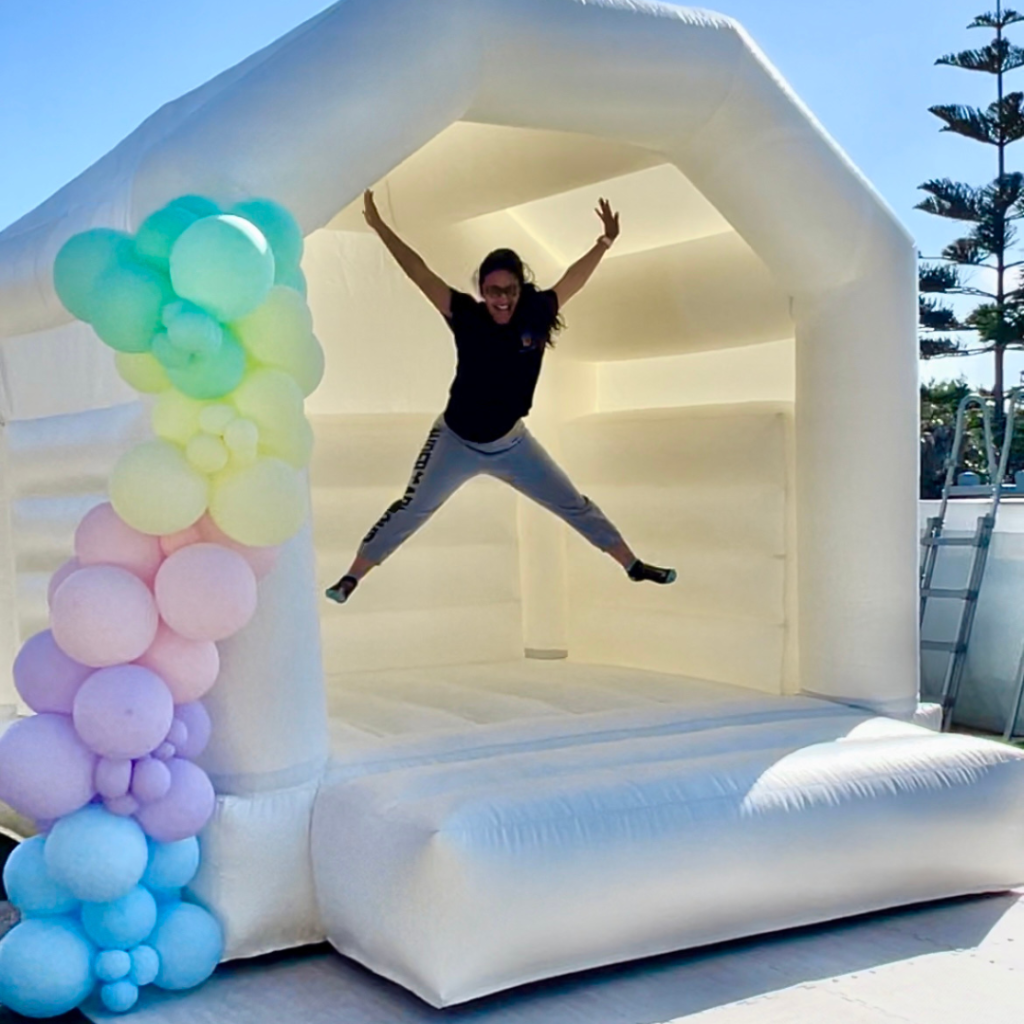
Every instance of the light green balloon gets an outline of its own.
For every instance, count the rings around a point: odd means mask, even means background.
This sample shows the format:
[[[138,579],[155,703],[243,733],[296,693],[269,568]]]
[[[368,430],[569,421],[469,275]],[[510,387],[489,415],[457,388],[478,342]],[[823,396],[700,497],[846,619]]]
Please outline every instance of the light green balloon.
[[[171,280],[178,295],[194,303],[224,322],[229,322],[245,315],[260,305],[273,285],[275,269],[274,255],[267,240],[257,228],[245,219],[229,214],[199,219],[183,233],[174,244],[170,258]]]
[[[156,266],[165,272],[168,271],[170,254],[174,244],[183,232],[200,218],[217,214],[221,211],[212,201],[199,196],[184,196],[172,201],[149,216],[141,225],[135,239],[136,252],[140,258]]]
[[[224,330],[219,322],[199,307],[184,301],[170,304],[163,309],[163,321],[171,345],[188,356],[212,356],[219,350],[223,342]]]
[[[117,351],[135,353],[149,351],[154,335],[160,326],[162,306],[172,297],[170,285],[166,278],[154,269],[140,264],[122,263],[107,269],[96,281],[96,291],[92,305],[92,324],[97,334],[104,342]]]
[[[303,251],[303,237],[301,229],[295,219],[285,207],[269,199],[251,199],[236,204],[230,212],[248,220],[256,226],[268,240],[277,264],[298,269]]]
[[[88,322],[92,320],[98,299],[97,282],[106,271],[130,258],[132,250],[132,239],[124,233],[108,229],[93,229],[76,235],[67,241],[57,254],[53,269],[54,286],[60,301],[73,316]]]
[[[166,331],[157,331],[152,340],[152,353],[164,368],[169,371],[173,369],[181,369],[188,366],[192,357],[186,352],[176,347],[172,342]]]
[[[246,369],[246,360],[244,351],[236,339],[225,331],[222,344],[217,352],[209,356],[192,356],[184,367],[167,367],[168,376],[175,387],[188,397],[199,400],[209,400],[223,397],[236,389],[243,379]]]

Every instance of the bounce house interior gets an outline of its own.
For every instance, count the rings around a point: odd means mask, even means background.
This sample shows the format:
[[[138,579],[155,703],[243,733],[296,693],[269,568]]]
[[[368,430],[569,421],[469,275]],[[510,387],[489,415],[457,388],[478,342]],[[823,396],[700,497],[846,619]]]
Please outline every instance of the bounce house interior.
[[[316,442],[306,478],[311,514],[258,585],[259,602],[246,628],[219,643],[220,677],[204,699],[213,737],[198,761],[217,793],[188,895],[221,925],[225,960],[323,941],[439,1008],[586,968],[909,903],[1009,887],[1024,881],[1024,754],[982,739],[936,733],[934,709],[918,705],[916,265],[914,245],[893,214],[734,21],[708,12],[631,0],[342,0],[268,48],[155,114],[117,148],[0,237],[0,553],[0,699],[29,710],[10,680],[19,646],[48,627],[50,582],[126,450],[150,437],[154,396],[140,396],[119,375],[113,352],[59,304],[51,268],[68,238],[101,227],[131,233],[178,196],[205,196],[224,211],[255,196],[291,211],[305,236],[301,266],[325,371],[304,405]],[[373,187],[383,218],[453,287],[473,293],[479,260],[498,245],[516,249],[546,288],[594,242],[599,195],[621,212],[622,234],[587,287],[569,303],[539,384],[529,427],[579,487],[605,510],[640,556],[679,570],[673,587],[640,586],[556,519],[488,476],[470,481],[341,608],[322,599],[370,526],[403,491],[420,445],[445,402],[456,359],[450,331],[362,220],[362,190]]]

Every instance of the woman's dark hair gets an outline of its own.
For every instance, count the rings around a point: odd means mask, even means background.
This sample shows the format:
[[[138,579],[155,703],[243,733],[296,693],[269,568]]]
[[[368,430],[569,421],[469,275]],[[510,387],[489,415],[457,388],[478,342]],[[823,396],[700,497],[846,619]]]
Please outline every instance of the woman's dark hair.
[[[523,326],[525,333],[530,333],[537,337],[543,337],[546,345],[553,347],[552,335],[565,328],[564,321],[559,311],[553,315],[548,303],[536,300],[540,292],[534,283],[532,271],[512,249],[499,249],[491,252],[481,264],[477,274],[477,285],[479,290],[488,276],[497,271],[505,271],[512,274],[519,283],[521,292],[514,316],[515,321]]]

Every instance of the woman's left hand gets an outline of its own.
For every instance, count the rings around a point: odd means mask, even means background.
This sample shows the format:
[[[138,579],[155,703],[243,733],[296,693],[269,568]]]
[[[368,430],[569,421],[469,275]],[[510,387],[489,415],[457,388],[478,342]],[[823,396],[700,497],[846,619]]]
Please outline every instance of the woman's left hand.
[[[604,229],[603,235],[613,242],[620,233],[619,220],[619,214],[614,212],[606,199],[600,198],[598,207],[595,211],[601,219]]]

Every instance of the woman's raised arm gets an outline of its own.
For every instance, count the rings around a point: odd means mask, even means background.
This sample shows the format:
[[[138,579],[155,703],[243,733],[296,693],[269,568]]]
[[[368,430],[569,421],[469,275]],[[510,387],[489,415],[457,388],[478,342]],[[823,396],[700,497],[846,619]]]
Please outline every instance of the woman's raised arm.
[[[601,220],[604,230],[603,234],[589,251],[572,265],[554,287],[557,296],[560,309],[584,286],[596,269],[602,258],[619,234],[619,215],[613,212],[609,202],[602,198],[596,211]]]

